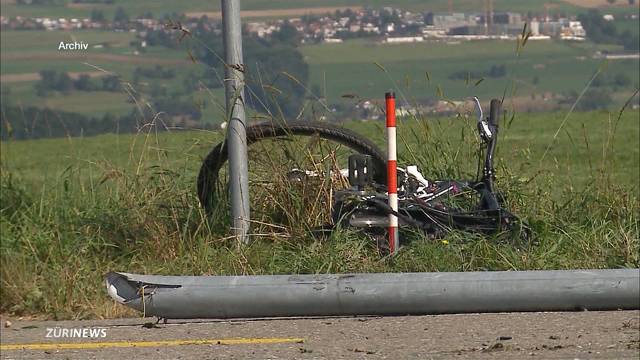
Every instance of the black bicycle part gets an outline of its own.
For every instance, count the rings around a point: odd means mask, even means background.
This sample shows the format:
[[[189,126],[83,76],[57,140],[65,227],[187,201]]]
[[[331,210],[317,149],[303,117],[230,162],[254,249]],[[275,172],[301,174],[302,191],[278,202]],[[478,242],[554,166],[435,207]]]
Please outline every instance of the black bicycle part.
[[[488,139],[486,146],[486,152],[483,170],[483,176],[480,182],[475,184],[474,189],[481,194],[480,208],[484,210],[500,210],[501,207],[494,190],[495,171],[493,163],[493,159],[497,143],[500,118],[502,110],[502,102],[497,99],[492,99],[490,103],[490,112],[488,120],[488,125],[492,135],[490,139]]]
[[[350,185],[355,187],[359,190],[363,190],[368,185],[372,183],[373,179],[373,166],[372,156],[365,154],[351,154],[348,159],[348,178]]]
[[[276,123],[266,122],[251,125],[246,128],[247,147],[263,139],[286,138],[292,136],[315,136],[341,144],[361,154],[370,155],[373,180],[378,183],[386,184],[386,161],[384,153],[371,141],[350,130],[325,123],[315,122],[290,122],[280,124]],[[216,199],[219,194],[219,172],[228,159],[228,143],[224,141],[214,147],[205,158],[201,166],[197,181],[197,193],[201,204],[209,214],[213,211]]]

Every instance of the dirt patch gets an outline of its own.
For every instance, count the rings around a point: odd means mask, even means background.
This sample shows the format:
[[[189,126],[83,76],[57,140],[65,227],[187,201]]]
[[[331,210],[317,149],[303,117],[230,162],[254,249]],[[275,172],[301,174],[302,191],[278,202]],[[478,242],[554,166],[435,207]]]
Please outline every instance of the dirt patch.
[[[21,73],[19,74],[10,74],[0,75],[0,82],[4,83],[19,82],[36,81],[41,79],[39,73]],[[87,75],[92,78],[99,77],[107,75],[107,73],[99,71],[95,71],[91,72],[70,72],[66,73],[73,79],[76,80],[82,75]]]
[[[149,64],[170,65],[191,64],[192,62],[186,59],[169,59],[149,57],[129,55],[106,54],[76,53],[69,53],[59,52],[55,53],[49,52],[44,52],[40,53],[23,54],[19,53],[1,54],[1,61],[17,60],[58,60],[87,61],[104,60],[118,62],[124,62],[134,64]]]
[[[578,6],[588,8],[593,8],[609,6],[626,7],[632,6],[636,6],[636,7],[640,6],[640,2],[638,2],[634,5],[629,5],[628,1],[624,0],[617,1],[613,4],[611,4],[606,0],[563,0],[567,3]]]
[[[246,18],[253,18],[268,17],[272,18],[277,17],[294,17],[311,14],[323,14],[332,13],[338,10],[342,11],[348,9],[356,11],[361,10],[363,6],[337,6],[335,7],[319,7],[297,8],[284,9],[262,10],[245,10],[241,11],[241,17]],[[215,12],[188,12],[184,14],[188,17],[198,18],[204,15],[210,18],[221,19],[221,14],[220,10]]]

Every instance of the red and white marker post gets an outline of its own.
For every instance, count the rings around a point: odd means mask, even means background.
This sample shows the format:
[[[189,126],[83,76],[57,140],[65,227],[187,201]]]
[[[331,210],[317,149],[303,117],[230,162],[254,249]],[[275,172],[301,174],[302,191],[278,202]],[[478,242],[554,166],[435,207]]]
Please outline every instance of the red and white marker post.
[[[397,177],[397,162],[396,129],[395,102],[395,93],[389,92],[385,94],[386,108],[387,147],[387,176],[388,198],[389,205],[394,212],[398,212]],[[391,256],[395,254],[399,248],[398,219],[397,215],[389,214],[389,247]]]

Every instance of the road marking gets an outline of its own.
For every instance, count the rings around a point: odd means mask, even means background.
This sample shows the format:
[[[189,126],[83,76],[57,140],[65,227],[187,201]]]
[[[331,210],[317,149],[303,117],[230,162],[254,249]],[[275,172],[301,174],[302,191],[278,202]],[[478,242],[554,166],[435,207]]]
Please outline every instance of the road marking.
[[[0,350],[50,350],[73,349],[90,349],[113,348],[146,347],[180,346],[187,345],[231,345],[254,344],[270,344],[293,343],[303,343],[305,339],[299,338],[236,338],[234,339],[198,339],[151,341],[129,341],[107,342],[66,343],[46,343],[24,344],[14,344],[0,345]]]

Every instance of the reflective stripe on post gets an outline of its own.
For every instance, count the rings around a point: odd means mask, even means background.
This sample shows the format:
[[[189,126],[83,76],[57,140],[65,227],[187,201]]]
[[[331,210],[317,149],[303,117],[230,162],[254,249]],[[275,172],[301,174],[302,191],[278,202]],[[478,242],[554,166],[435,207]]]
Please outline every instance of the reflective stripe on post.
[[[394,212],[398,213],[397,180],[397,167],[396,132],[395,97],[395,93],[385,93],[386,111],[387,145],[387,175],[388,199],[389,205]],[[389,246],[390,254],[394,255],[397,251],[399,247],[398,220],[397,215],[389,214]]]

